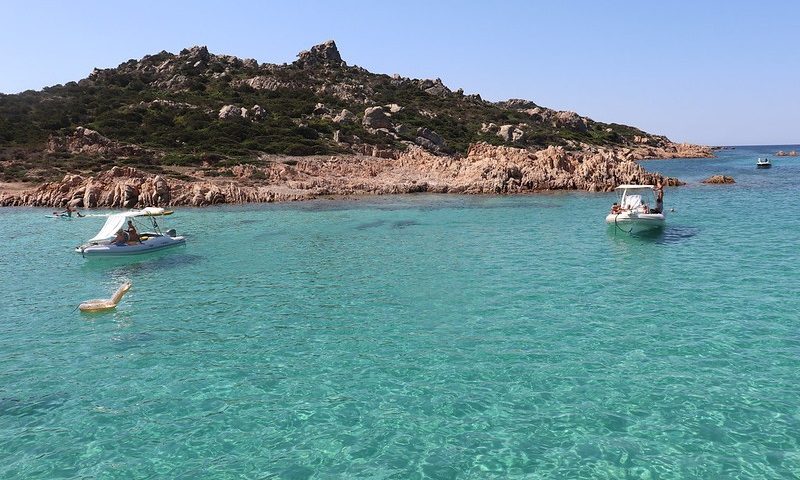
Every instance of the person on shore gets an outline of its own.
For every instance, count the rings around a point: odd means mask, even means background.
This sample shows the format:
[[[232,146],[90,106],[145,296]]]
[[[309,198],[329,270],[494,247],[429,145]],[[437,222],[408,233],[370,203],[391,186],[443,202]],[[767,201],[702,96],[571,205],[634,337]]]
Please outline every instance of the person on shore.
[[[661,181],[658,181],[655,189],[656,199],[656,206],[655,211],[658,213],[662,213],[663,209],[663,197],[664,193],[663,189],[663,185]]]
[[[128,240],[128,235],[124,230],[120,229],[116,232],[116,237],[112,240],[112,244],[118,245],[119,246],[126,245]]]
[[[141,243],[141,239],[139,234],[138,233],[131,220],[128,220],[128,227],[126,232],[128,236],[128,241]]]

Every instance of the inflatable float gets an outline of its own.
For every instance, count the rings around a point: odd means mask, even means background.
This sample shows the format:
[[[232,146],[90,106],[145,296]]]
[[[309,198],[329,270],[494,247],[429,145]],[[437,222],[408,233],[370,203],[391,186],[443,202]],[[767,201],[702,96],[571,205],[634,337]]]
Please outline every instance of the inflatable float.
[[[108,310],[115,308],[124,295],[133,285],[129,282],[124,282],[117,290],[110,299],[95,299],[86,301],[80,304],[78,308],[84,312],[98,312]]]

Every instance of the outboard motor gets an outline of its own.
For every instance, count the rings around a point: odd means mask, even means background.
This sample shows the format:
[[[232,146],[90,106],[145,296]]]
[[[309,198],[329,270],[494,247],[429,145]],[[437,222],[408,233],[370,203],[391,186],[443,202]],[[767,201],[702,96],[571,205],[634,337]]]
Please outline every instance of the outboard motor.
[[[166,235],[174,238],[176,235],[176,230],[174,229],[169,229],[166,231]]]

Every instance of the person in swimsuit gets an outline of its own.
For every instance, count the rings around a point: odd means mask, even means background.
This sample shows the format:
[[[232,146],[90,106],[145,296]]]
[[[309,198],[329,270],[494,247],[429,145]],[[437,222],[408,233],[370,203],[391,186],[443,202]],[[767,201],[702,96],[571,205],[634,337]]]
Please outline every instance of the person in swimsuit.
[[[116,237],[112,240],[112,244],[118,245],[119,246],[126,245],[128,240],[128,234],[124,231],[121,229],[116,232]]]
[[[663,211],[663,194],[664,196],[663,184],[659,181],[656,186],[655,190],[656,198],[656,205],[655,212],[660,213]]]
[[[128,227],[126,232],[128,236],[128,240],[132,242],[136,242],[141,243],[141,239],[139,234],[138,233],[131,220],[128,220]]]

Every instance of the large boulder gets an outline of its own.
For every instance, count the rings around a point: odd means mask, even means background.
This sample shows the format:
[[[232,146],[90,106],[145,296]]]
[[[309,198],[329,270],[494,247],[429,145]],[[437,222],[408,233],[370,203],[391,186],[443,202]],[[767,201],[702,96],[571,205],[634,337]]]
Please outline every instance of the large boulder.
[[[405,124],[399,124],[394,127],[395,134],[396,133],[402,137],[408,137],[412,136],[413,133],[412,128]]]
[[[388,129],[392,128],[391,118],[386,114],[382,107],[377,106],[365,109],[363,120],[362,122],[365,127],[376,129],[384,128]]]
[[[732,184],[736,183],[734,179],[730,176],[718,175],[712,175],[712,176],[702,181],[702,183],[709,184]]]
[[[351,124],[357,122],[357,116],[353,113],[347,109],[343,109],[340,113],[333,118],[333,122],[340,124]]]
[[[346,64],[342,59],[335,43],[332,39],[321,44],[313,46],[310,50],[298,53],[298,59],[295,64],[302,67],[327,66],[336,67],[346,66]]]
[[[47,153],[67,152],[73,154],[96,155],[105,155],[121,157],[146,156],[156,156],[156,153],[142,148],[136,145],[126,144],[112,140],[102,135],[98,132],[84,127],[78,126],[74,132],[64,137],[54,135],[49,138],[46,149]]]
[[[243,108],[232,105],[226,105],[221,108],[218,115],[219,119],[228,119],[238,117],[247,117],[247,110]]]
[[[186,61],[191,63],[202,62],[208,62],[210,58],[210,54],[206,46],[194,46],[188,49],[184,49],[180,51],[180,56],[185,58]]]
[[[384,106],[385,108],[389,110],[390,113],[395,114],[393,113],[398,113],[403,110],[403,107],[397,104],[392,103],[394,104],[389,104]]]
[[[138,203],[139,191],[134,185],[124,185],[122,190],[122,194],[121,203],[124,208],[132,208]]]
[[[266,117],[267,113],[265,109],[259,105],[254,105],[250,110],[250,115],[253,120],[260,120]]]
[[[524,131],[517,126],[513,125],[504,125],[499,127],[496,135],[502,138],[506,142],[513,142],[521,139],[524,135]]]
[[[443,138],[434,131],[424,127],[417,129],[417,136],[430,141],[434,146],[438,148],[442,148],[445,146],[445,142]]]
[[[497,132],[499,127],[494,123],[490,122],[491,123],[482,123],[480,130],[481,133],[495,133]]]
[[[498,102],[499,105],[510,109],[522,110],[533,109],[539,106],[533,102],[529,100],[521,99],[510,99],[503,102]]]
[[[317,103],[312,113],[315,115],[322,115],[329,114],[330,110],[322,103]]]
[[[444,85],[441,79],[439,78],[433,80],[424,80],[420,86],[427,94],[434,96],[444,97],[451,93],[452,93],[450,89]]]
[[[583,132],[588,130],[588,125],[585,119],[574,112],[568,111],[560,111],[555,114],[553,124],[556,127],[565,127],[578,130]]]

